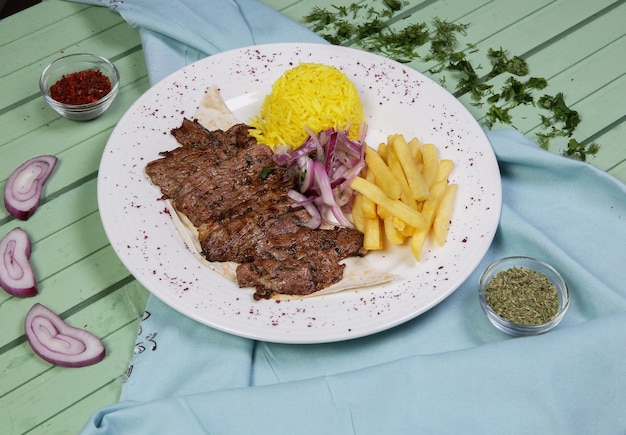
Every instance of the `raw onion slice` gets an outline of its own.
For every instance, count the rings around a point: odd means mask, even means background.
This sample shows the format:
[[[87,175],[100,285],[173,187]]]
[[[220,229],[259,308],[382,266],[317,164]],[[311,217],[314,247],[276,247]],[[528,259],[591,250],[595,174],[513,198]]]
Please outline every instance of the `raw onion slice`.
[[[26,220],[34,214],[38,207],[42,197],[43,186],[46,182],[51,174],[58,160],[55,156],[49,155],[43,155],[28,160],[18,167],[10,176],[6,184],[4,194],[4,203],[8,212],[16,218],[22,220]]]
[[[100,361],[104,358],[106,351],[100,339],[88,331],[70,326],[62,320],[59,316],[43,305],[36,303],[28,312],[25,321],[25,335],[34,352],[40,357],[46,361],[56,365],[68,367],[81,367],[94,364]]]
[[[14,296],[23,298],[38,295],[37,284],[31,265],[29,261],[31,252],[31,243],[28,234],[19,226],[8,232],[0,242],[0,253],[1,257],[0,268],[0,286],[8,293]]]
[[[346,132],[332,128],[316,133],[306,129],[309,135],[302,145],[292,151],[287,147],[277,147],[273,158],[276,163],[286,168],[285,175],[296,180],[299,192],[309,201],[299,200],[297,205],[306,205],[311,217],[308,227],[317,228],[321,223],[331,226],[353,227],[352,221],[347,216],[351,210],[351,200],[353,193],[348,184],[366,167],[364,156],[365,145],[364,141],[354,141],[349,139]],[[367,127],[363,124],[359,138],[363,139]],[[311,203],[317,208],[317,212],[312,212]]]
[[[306,226],[312,229],[315,229],[319,227],[322,221],[319,211],[315,205],[312,199],[306,197],[302,194],[296,190],[290,189],[288,192],[288,196],[295,201],[297,201],[293,206],[302,206],[307,210],[311,217],[311,219],[307,222]]]

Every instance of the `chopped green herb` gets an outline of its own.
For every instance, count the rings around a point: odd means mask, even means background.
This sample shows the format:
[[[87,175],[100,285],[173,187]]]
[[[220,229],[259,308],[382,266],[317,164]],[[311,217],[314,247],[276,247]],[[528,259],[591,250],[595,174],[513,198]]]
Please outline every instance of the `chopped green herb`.
[[[492,86],[483,82],[475,71],[474,67],[471,64],[464,56],[459,55],[450,62],[447,69],[460,72],[462,76],[458,79],[457,88],[458,94],[465,94],[469,93],[474,101],[480,102],[484,97],[487,92],[491,90]]]
[[[526,62],[522,59],[516,56],[510,59],[509,59],[505,50],[501,49],[497,50],[489,49],[487,54],[492,63],[492,69],[486,78],[490,79],[506,72],[518,76],[526,76],[529,72],[529,68]]]
[[[391,10],[395,12],[401,10],[403,6],[401,1],[395,0],[384,0],[383,3]]]
[[[511,124],[512,118],[509,112],[511,107],[500,107],[496,105],[491,105],[486,115],[486,122],[489,128],[498,122],[505,124]]]
[[[445,62],[449,60],[451,56],[455,55],[458,44],[457,36],[466,36],[467,24],[459,24],[439,19],[440,18],[434,17],[434,32],[431,37],[430,42],[430,50],[429,54],[426,58],[426,60],[434,60],[440,62]]]
[[[576,139],[573,138],[568,141],[568,146],[564,153],[567,156],[578,160],[585,161],[587,154],[594,155],[598,152],[600,147],[597,143],[593,142],[586,146],[578,142]]]
[[[494,275],[485,288],[485,298],[488,305],[501,317],[515,323],[528,326],[544,324],[554,318],[558,312],[559,306],[559,299],[556,287],[545,275],[532,269],[513,267]]]
[[[571,135],[580,122],[580,117],[578,112],[570,109],[566,104],[562,93],[559,93],[555,96],[544,95],[539,100],[539,105],[544,108],[552,112],[552,120],[556,122],[561,122],[563,125],[563,130],[567,135]]]
[[[276,170],[276,167],[274,166],[265,166],[261,171],[259,175],[259,176],[262,180],[266,180],[272,172]]]

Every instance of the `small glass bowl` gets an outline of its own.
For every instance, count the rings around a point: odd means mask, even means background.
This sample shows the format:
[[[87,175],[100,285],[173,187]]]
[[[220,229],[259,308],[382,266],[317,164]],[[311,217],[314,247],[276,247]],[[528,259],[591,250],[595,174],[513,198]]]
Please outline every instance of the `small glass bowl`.
[[[520,256],[502,258],[489,265],[481,275],[479,281],[479,298],[481,306],[491,323],[500,330],[514,336],[528,336],[541,334],[550,330],[559,324],[567,310],[569,306],[570,300],[569,290],[565,282],[559,272],[549,265],[533,258]],[[497,314],[486,301],[485,290],[492,278],[499,272],[507,270],[514,267],[530,269],[541,273],[546,276],[551,283],[556,287],[558,295],[558,310],[555,316],[550,320],[542,324],[536,325],[524,325],[507,320]]]
[[[40,89],[45,100],[53,109],[61,115],[69,119],[77,121],[85,121],[93,119],[99,116],[107,110],[117,95],[119,88],[119,73],[114,64],[105,58],[96,55],[85,53],[67,55],[57,59],[51,63],[43,70],[39,82]],[[50,95],[50,87],[58,81],[65,75],[86,70],[96,70],[108,77],[111,83],[111,91],[103,97],[96,101],[84,104],[75,105],[62,103],[53,99]]]

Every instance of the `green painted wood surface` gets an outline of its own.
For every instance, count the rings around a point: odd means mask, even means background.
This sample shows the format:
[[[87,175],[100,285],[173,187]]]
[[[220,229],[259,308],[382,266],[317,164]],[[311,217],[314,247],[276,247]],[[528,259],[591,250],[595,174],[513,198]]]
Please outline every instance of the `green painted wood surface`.
[[[76,433],[94,411],[118,400],[122,385],[120,380],[128,365],[135,342],[138,322],[149,293],[125,269],[109,244],[100,221],[96,197],[97,173],[100,157],[112,129],[130,105],[149,87],[138,32],[114,13],[105,8],[57,0],[48,0],[0,22],[0,174],[2,186],[13,169],[29,157],[46,153],[56,154],[61,161],[45,188],[45,196],[39,211],[27,222],[16,221],[0,206],[0,236],[19,225],[30,234],[33,244],[32,264],[38,277],[40,293],[35,299],[16,299],[0,291],[0,426],[2,433]],[[468,54],[474,63],[486,63],[487,48],[503,48],[528,60],[533,75],[547,78],[554,93],[563,91],[569,104],[581,114],[583,121],[577,131],[578,140],[599,142],[603,148],[590,163],[626,182],[626,121],[626,61],[623,55],[626,49],[626,1],[517,0],[409,0],[402,11],[411,17],[389,24],[397,28],[409,22],[430,22],[434,17],[469,24],[466,42],[475,44],[479,51]],[[48,62],[62,54],[82,51],[96,52],[114,60],[122,76],[120,94],[109,112],[94,121],[79,124],[59,117],[40,98],[37,77]],[[108,356],[95,366],[78,369],[56,368],[36,357],[24,339],[22,322],[27,311],[35,301],[49,306],[74,326],[83,327],[103,338]],[[263,0],[267,4],[299,22],[313,9],[307,0]],[[534,109],[518,108],[516,127],[532,138],[539,124]],[[460,99],[480,122],[484,122],[483,113],[463,94]],[[347,0],[316,2],[319,7],[347,6],[354,2]],[[409,65],[426,74],[433,64],[415,61]],[[380,0],[368,0],[359,2],[380,7]]]
[[[40,293],[36,298],[18,299],[0,291],[0,410],[1,433],[76,433],[94,411],[118,400],[121,389],[120,377],[127,369],[135,341],[139,317],[149,294],[130,275],[109,245],[99,218],[96,195],[97,173],[101,153],[114,126],[131,104],[149,87],[143,55],[137,31],[108,9],[61,1],[50,0],[0,22],[0,127],[3,133],[0,143],[0,180],[3,185],[12,170],[28,158],[39,154],[50,153],[59,156],[59,164],[45,188],[45,198],[36,214],[26,222],[15,221],[0,207],[0,235],[19,225],[28,232],[33,243],[32,263],[38,277]],[[96,120],[86,123],[76,123],[59,117],[45,105],[39,93],[38,78],[43,66],[61,54],[81,51],[96,52],[114,60],[122,76],[120,93],[109,112]],[[23,320],[26,312],[36,300],[59,313],[71,325],[85,328],[101,337],[107,349],[106,359],[95,366],[78,369],[55,367],[34,356],[23,335]]]

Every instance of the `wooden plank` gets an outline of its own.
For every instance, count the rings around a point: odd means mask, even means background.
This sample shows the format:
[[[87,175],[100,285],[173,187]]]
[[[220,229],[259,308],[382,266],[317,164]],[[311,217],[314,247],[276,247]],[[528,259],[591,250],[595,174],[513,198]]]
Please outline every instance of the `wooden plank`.
[[[34,428],[51,419],[61,426],[55,429],[75,433],[86,421],[89,415],[103,406],[110,404],[110,395],[95,396],[99,399],[107,399],[106,403],[99,400],[89,404],[94,407],[89,410],[79,404],[82,399],[108,386],[126,371],[132,351],[137,329],[137,316],[135,312],[136,306],[143,306],[145,299],[135,283],[117,291],[71,316],[67,321],[78,326],[85,327],[102,339],[107,349],[107,357],[98,364],[81,368],[68,368],[53,366],[41,361],[42,368],[37,374],[14,390],[9,391],[0,396],[0,405],[4,411],[0,415],[0,424],[7,433],[21,432]],[[83,417],[70,422],[54,418],[69,410],[74,406],[83,413]],[[25,352],[29,359],[39,359],[31,352]],[[132,299],[132,305],[129,301],[129,294]],[[29,346],[23,342],[22,347]]]
[[[9,51],[33,49],[17,63],[3,63],[4,68],[13,69],[0,83],[5,110],[0,109],[0,123],[5,133],[0,141],[0,180],[4,181],[12,170],[25,159],[44,152],[57,154],[60,159],[59,165],[46,187],[46,196],[36,215],[26,222],[12,221],[3,209],[0,213],[0,231],[4,232],[17,225],[27,228],[34,242],[32,262],[39,278],[41,292],[35,300],[60,313],[71,324],[88,329],[103,338],[109,355],[99,365],[82,369],[67,369],[51,366],[34,355],[23,336],[23,318],[35,299],[17,299],[4,294],[0,299],[0,366],[4,375],[0,379],[0,403],[3,408],[0,419],[4,431],[17,434],[32,429],[32,433],[76,433],[94,411],[117,400],[122,387],[116,378],[126,370],[136,335],[138,315],[143,309],[149,293],[131,277],[108,243],[99,220],[96,198],[96,175],[101,153],[113,127],[126,110],[149,86],[136,28],[129,27],[115,14],[103,8],[93,8],[69,2],[50,0],[46,6],[64,12],[49,20],[33,20],[39,27],[27,38],[5,38],[1,41],[12,46]],[[63,41],[77,51],[91,51],[115,58],[122,77],[122,87],[114,106],[104,116],[88,123],[75,123],[61,118],[49,109],[38,94],[37,79],[44,64],[54,56],[47,51],[50,46],[66,47]],[[74,36],[82,40],[71,40],[61,27],[71,25],[76,21]],[[47,46],[38,51],[42,36],[46,34]],[[100,32],[107,22],[116,26]],[[30,89],[30,97],[24,98],[24,89]],[[117,290],[117,285],[128,280],[128,284]],[[78,11],[75,17],[68,10]]]
[[[51,287],[47,298],[32,299],[16,307],[2,321],[2,327],[8,329],[2,333],[1,348],[11,350],[0,354],[0,367],[5,367],[5,374],[12,375],[0,377],[0,392],[14,390],[48,366],[40,360],[32,357],[32,353],[28,347],[17,345],[24,342],[23,321],[30,306],[36,302],[43,304],[63,316],[67,312],[72,312],[85,305],[97,303],[98,298],[106,297],[119,283],[128,280],[130,276],[119,263],[111,248],[97,252],[79,266],[69,268],[61,272],[55,287]],[[90,269],[97,269],[101,276],[90,287],[85,278]],[[75,300],[68,297],[73,294],[79,295]],[[111,272],[109,277],[104,276],[104,270]],[[138,295],[147,294],[142,288]],[[111,269],[103,269],[110,263]],[[66,288],[60,285],[67,284]]]
[[[579,101],[572,105],[572,108],[586,115],[585,122],[580,124],[577,133],[583,139],[592,135],[606,125],[624,117],[624,104],[623,89],[626,89],[626,72],[622,72],[620,76],[611,82],[594,91]],[[537,129],[533,129],[527,133],[534,133]],[[622,151],[623,147],[619,146],[619,151]],[[613,155],[613,159],[616,159],[616,155]]]
[[[2,80],[2,89],[4,93],[0,108],[0,114],[9,111],[13,111],[15,107],[25,101],[37,99],[43,101],[39,87],[39,79],[42,71],[48,63],[65,54],[83,52],[91,52],[108,58],[114,62],[120,71],[121,80],[128,82],[128,78],[120,68],[121,58],[134,51],[140,51],[140,45],[137,30],[123,23],[108,29],[96,38],[92,38],[72,44],[60,45],[63,41],[59,40],[55,46],[59,47],[58,51],[51,53],[46,49],[43,53],[38,50],[23,57],[23,65],[6,70],[0,76]],[[12,44],[6,47],[8,53],[22,50]],[[132,46],[127,42],[132,40]]]
[[[100,117],[87,123],[79,123],[62,118],[55,114],[50,114],[52,121],[41,120],[37,122],[36,118],[45,116],[37,106],[45,105],[44,101],[28,102],[16,110],[0,116],[0,125],[10,124],[21,111],[35,110],[37,114],[33,116],[31,132],[20,134],[16,126],[11,131],[18,137],[0,145],[0,152],[5,156],[0,162],[0,182],[6,181],[12,171],[27,159],[43,153],[53,154],[59,157],[58,166],[46,185],[44,190],[46,197],[54,196],[60,191],[66,189],[78,180],[95,174],[99,165],[100,157],[113,127],[133,103],[150,86],[145,75],[136,81],[124,86],[110,110]],[[118,62],[127,71],[126,64],[133,65],[143,55],[139,52]],[[0,223],[9,216],[3,206],[0,210]],[[43,111],[53,111],[46,107]],[[4,195],[3,190],[0,197]]]
[[[0,67],[0,77],[4,77],[9,73],[28,66],[35,59],[43,59],[51,55],[49,47],[57,47],[59,54],[71,47],[75,48],[89,40],[98,40],[104,33],[113,28],[118,28],[122,31],[129,27],[118,14],[113,13],[106,8],[96,7],[82,9],[78,20],[76,15],[72,15],[50,22],[46,26],[35,30],[31,33],[20,32],[23,36],[0,46],[0,58],[4,59]],[[28,53],[28,56],[16,56],[15,53]],[[47,44],[41,44],[42,39]]]
[[[612,80],[621,72],[622,68],[606,68],[607,65],[620,61],[619,50],[623,50],[624,44],[624,32],[619,25],[626,17],[626,5],[609,14],[605,14],[598,17],[584,26],[562,36],[543,47],[538,51],[526,57],[532,75],[539,77],[544,77],[549,81],[549,86],[543,93],[557,92],[555,84],[559,85],[561,90],[566,90],[566,96],[577,99],[589,89],[595,89],[598,85],[593,83],[605,83]],[[588,73],[586,77],[581,76],[575,79],[572,77],[571,70],[577,70],[583,75],[588,68],[593,69],[593,73]],[[557,76],[571,74],[564,80],[560,80]],[[466,95],[460,98],[467,104],[469,100]],[[491,81],[496,86],[502,85],[501,81]]]
[[[626,49],[626,37],[624,37],[594,55],[589,57],[555,77],[551,79],[554,89],[567,89],[566,98],[571,107],[579,112],[582,121],[576,131],[575,136],[581,140],[585,140],[609,125],[616,122],[625,115],[622,91],[626,76],[626,71],[622,69],[606,67],[621,58]],[[612,158],[620,160],[626,156],[626,150],[617,142],[605,144],[604,152],[611,150]],[[541,130],[538,125],[524,131],[529,135]]]
[[[621,163],[609,170],[609,173],[618,179],[625,183],[626,183],[626,161],[621,162]]]
[[[91,6],[85,4],[58,0],[47,0],[34,7],[28,8],[22,11],[18,14],[12,15],[2,20],[2,26],[3,30],[0,34],[0,46],[10,43],[19,39],[25,35],[28,35],[48,26],[51,24],[72,16],[82,13]]]
[[[626,137],[626,113],[623,118],[615,125],[610,127],[607,131],[601,132],[598,137],[592,138],[601,144],[601,150],[596,157],[590,160],[593,165],[608,172],[617,178],[626,183],[626,147],[623,146],[624,137]]]
[[[6,324],[0,332],[0,343],[8,342],[22,333],[21,319],[25,318],[25,313],[35,301],[40,302],[57,312],[62,312],[78,303],[82,299],[65,289],[49,286],[47,280],[51,275],[59,273],[74,264],[104,248],[108,242],[102,230],[98,228],[99,217],[96,212],[77,222],[41,240],[34,239],[31,263],[38,279],[40,294],[35,298],[18,298],[10,297],[0,306],[1,322]],[[87,297],[87,289],[81,289]],[[86,239],[85,234],[94,234]],[[103,277],[94,276],[94,281]],[[99,291],[100,287],[92,290]]]
[[[582,121],[575,133],[576,138],[580,141],[587,140],[597,132],[602,130],[624,115],[623,108],[618,105],[587,108],[583,105],[577,103],[595,93],[624,74],[624,68],[620,66],[626,47],[626,37],[619,24],[626,19],[626,4],[610,13],[599,16],[574,32],[563,36],[535,54],[531,55],[528,59],[532,75],[547,78],[549,85],[545,90],[535,92],[536,96],[545,94],[554,95],[559,92],[563,92],[569,106],[579,111]],[[549,113],[532,106],[519,106],[511,111],[516,127],[533,139],[540,130],[540,115]],[[621,161],[626,154],[626,150],[616,142],[606,142],[600,154],[607,154]],[[554,140],[557,145],[554,151],[561,152],[566,145],[567,139]],[[480,122],[484,122],[483,109],[470,108]],[[468,107],[471,102],[467,95],[460,98]],[[498,87],[501,82],[493,80]],[[592,38],[595,44],[588,43]]]
[[[469,22],[471,26],[468,30],[467,42],[475,44],[480,50],[467,49],[467,56],[473,65],[489,65],[487,54],[489,48],[499,49],[504,48],[512,54],[521,55],[530,51],[575,26],[589,17],[600,12],[614,0],[603,0],[595,2],[570,2],[566,0],[549,1],[541,0],[528,3],[529,7],[521,9],[516,4],[506,0],[501,0],[490,4],[461,18],[461,22]]]
[[[123,385],[120,380],[114,379],[104,386],[83,397],[58,413],[38,423],[27,431],[29,435],[69,434],[77,434],[84,427],[91,415],[102,408],[117,402]],[[120,332],[119,336],[129,335],[133,327],[129,327],[128,331]]]
[[[3,329],[0,335],[0,347],[20,338],[23,334],[22,324],[27,311],[36,302],[42,303],[56,312],[61,313],[70,311],[101,296],[117,283],[127,279],[130,275],[110,246],[107,245],[86,255],[82,255],[79,260],[63,269],[56,271],[53,275],[39,280],[40,293],[37,297],[24,299],[8,297],[3,301],[3,306],[0,311],[3,317],[0,321]]]
[[[0,91],[10,99],[14,100],[16,106],[7,105],[6,109],[0,110],[0,127],[5,133],[0,140],[0,149],[14,140],[39,128],[46,128],[48,123],[60,118],[58,114],[46,104],[39,92],[37,81],[42,68],[36,63],[32,65],[33,77],[27,78],[21,76],[25,71],[16,72],[0,82]],[[120,90],[118,96],[108,111],[100,117],[88,122],[66,121],[67,126],[72,126],[74,130],[84,129],[95,124],[102,123],[102,119],[108,119],[111,124],[116,123],[119,118],[111,119],[114,113],[121,117],[127,108],[133,101],[120,105],[120,100],[127,101],[127,93],[143,93],[149,86],[144,79],[147,75],[144,58],[142,52],[138,50],[127,53],[122,57],[114,61],[120,73]],[[29,89],[27,98],[19,97],[24,94],[24,89]],[[93,51],[101,53],[101,50],[95,49]],[[102,53],[107,55],[112,53]],[[5,165],[1,161],[0,165]],[[0,171],[4,167],[0,166]]]
[[[0,179],[6,180],[12,171],[24,161],[29,158],[45,152],[59,156],[57,167],[45,187],[45,191],[50,195],[66,187],[77,180],[95,173],[97,171],[102,151],[115,124],[132,103],[140,96],[146,81],[120,94],[110,111],[100,117],[88,123],[79,123],[58,117],[53,121],[0,147],[0,151],[8,157],[0,163]]]

